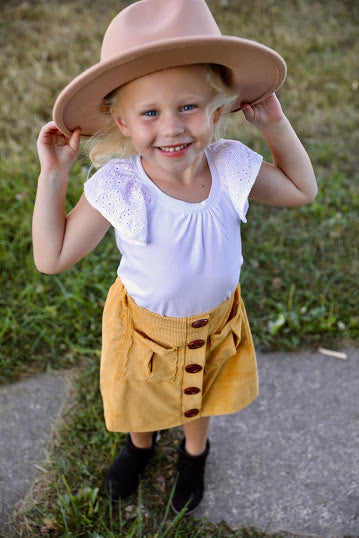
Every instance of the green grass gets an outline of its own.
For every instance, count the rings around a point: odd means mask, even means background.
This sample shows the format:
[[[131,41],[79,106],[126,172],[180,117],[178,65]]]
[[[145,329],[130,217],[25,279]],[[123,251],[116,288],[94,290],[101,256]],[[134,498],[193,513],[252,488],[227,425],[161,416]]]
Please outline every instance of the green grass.
[[[55,2],[9,0],[2,3],[0,20],[1,72],[0,163],[1,200],[0,205],[1,318],[0,383],[5,384],[43,371],[78,368],[80,377],[75,389],[79,399],[69,411],[52,451],[47,476],[37,491],[34,509],[19,524],[17,534],[28,537],[26,524],[35,535],[45,518],[54,516],[58,522],[57,536],[66,531],[64,514],[73,507],[74,527],[66,536],[111,536],[123,525],[128,533],[133,523],[142,525],[142,535],[154,535],[164,516],[172,478],[174,446],[178,436],[177,431],[165,433],[153,473],[143,482],[140,516],[137,497],[122,507],[122,524],[118,513],[111,512],[99,488],[104,472],[123,439],[105,431],[99,394],[93,382],[99,363],[102,307],[120,259],[111,231],[95,251],[71,270],[56,276],[41,275],[34,267],[31,248],[31,219],[38,169],[35,145],[40,126],[50,119],[54,99],[67,82],[98,58],[101,39],[108,22],[127,1],[109,0],[99,10],[98,3],[87,0]],[[340,348],[358,343],[359,317],[357,305],[359,257],[358,248],[359,226],[359,139],[358,4],[352,1],[256,0],[230,1],[230,9],[221,9],[217,0],[208,0],[223,31],[262,41],[282,54],[288,63],[288,78],[279,95],[283,107],[309,152],[318,178],[319,194],[312,204],[303,208],[280,209],[251,204],[247,225],[243,226],[244,266],[241,277],[242,289],[256,344],[262,350],[313,348],[319,346]],[[260,135],[237,115],[230,120],[227,136],[238,138],[269,158],[268,151]],[[233,536],[231,529],[186,519],[176,522],[179,536]],[[88,166],[87,158],[82,154],[72,170],[68,193],[68,209],[74,205],[81,193]],[[159,476],[164,478],[166,488],[152,488]],[[169,515],[165,525],[174,520]]]
[[[2,297],[1,302],[3,321],[1,333],[0,380],[4,383],[44,370],[73,367],[82,356],[98,356],[100,345],[101,312],[109,285],[114,278],[119,259],[114,246],[111,232],[94,254],[83,261],[76,267],[60,275],[51,276],[40,274],[34,266],[31,247],[31,221],[37,165],[29,160],[24,171],[23,165],[14,165],[10,170],[6,163],[0,160],[0,171],[4,188],[1,203],[2,235],[1,239],[2,255]],[[69,200],[74,201],[79,194],[81,165],[77,164],[74,169],[69,192]]]

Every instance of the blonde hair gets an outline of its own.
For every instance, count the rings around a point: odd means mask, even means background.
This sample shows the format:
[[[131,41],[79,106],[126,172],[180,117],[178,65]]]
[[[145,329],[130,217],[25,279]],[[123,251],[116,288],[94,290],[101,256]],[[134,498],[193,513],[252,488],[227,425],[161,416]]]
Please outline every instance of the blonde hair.
[[[93,165],[98,168],[103,165],[112,158],[128,158],[136,153],[130,138],[125,137],[120,131],[111,114],[111,109],[118,107],[119,98],[122,86],[113,91],[104,98],[103,109],[103,129],[95,134],[89,141],[87,145],[89,149],[89,155]],[[221,110],[219,121],[214,124],[214,139],[218,140],[224,133],[227,119],[233,105],[239,96],[237,91],[231,89],[227,82],[227,75],[226,70],[223,66],[212,64],[205,64],[207,71],[207,81],[213,93],[214,97],[207,110],[208,118],[210,118],[217,109]]]

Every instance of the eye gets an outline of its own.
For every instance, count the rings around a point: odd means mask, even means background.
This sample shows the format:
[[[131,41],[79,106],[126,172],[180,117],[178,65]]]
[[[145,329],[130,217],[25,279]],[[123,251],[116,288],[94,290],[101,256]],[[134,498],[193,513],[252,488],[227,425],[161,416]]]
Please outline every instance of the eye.
[[[182,108],[183,111],[190,111],[196,108],[196,105],[190,104],[186,105],[185,104]]]
[[[157,115],[157,111],[155,110],[148,110],[150,111],[145,111],[143,114],[144,116],[149,117],[155,117]]]

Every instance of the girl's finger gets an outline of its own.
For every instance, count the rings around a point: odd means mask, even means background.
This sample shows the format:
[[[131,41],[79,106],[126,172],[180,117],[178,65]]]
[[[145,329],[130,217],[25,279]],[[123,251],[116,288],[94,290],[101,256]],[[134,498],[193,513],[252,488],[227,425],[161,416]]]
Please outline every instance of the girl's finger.
[[[243,103],[242,105],[241,103],[241,108],[246,120],[249,121],[253,120],[254,116],[254,112],[252,107],[248,104],[247,103]]]
[[[40,132],[40,136],[43,135],[54,135],[58,136],[63,137],[67,140],[67,136],[59,130],[55,123],[52,121],[49,122],[43,126]]]
[[[76,128],[73,132],[69,140],[69,145],[73,151],[78,151],[79,147],[81,130],[80,128]]]
[[[57,127],[55,123],[52,121],[51,121],[47,123],[41,128],[41,133],[42,131],[45,132],[56,131],[60,132]]]

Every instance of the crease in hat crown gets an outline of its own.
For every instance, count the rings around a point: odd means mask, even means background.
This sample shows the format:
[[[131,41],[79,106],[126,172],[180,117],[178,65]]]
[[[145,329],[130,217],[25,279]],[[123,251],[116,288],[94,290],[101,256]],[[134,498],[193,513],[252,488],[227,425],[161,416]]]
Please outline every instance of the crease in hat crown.
[[[101,129],[103,118],[101,114],[103,98],[117,87],[154,71],[170,67],[200,63],[210,63],[223,65],[228,71],[232,88],[237,90],[242,100],[255,104],[280,88],[286,77],[286,66],[282,57],[273,50],[257,42],[234,36],[226,36],[222,34],[205,0],[140,0],[123,9],[110,23],[105,33],[101,49],[100,61],[87,69],[68,84],[57,98],[53,111],[53,117],[56,124],[61,131],[68,135],[77,127],[81,128],[82,137],[90,137]],[[240,98],[232,110],[240,109]]]
[[[114,18],[105,32],[101,52],[101,61],[106,60],[135,48],[177,38],[182,40],[192,37],[221,37],[221,32],[206,3],[202,0],[143,0],[127,7]],[[196,6],[195,16],[183,18],[182,14],[186,9],[191,13]]]

